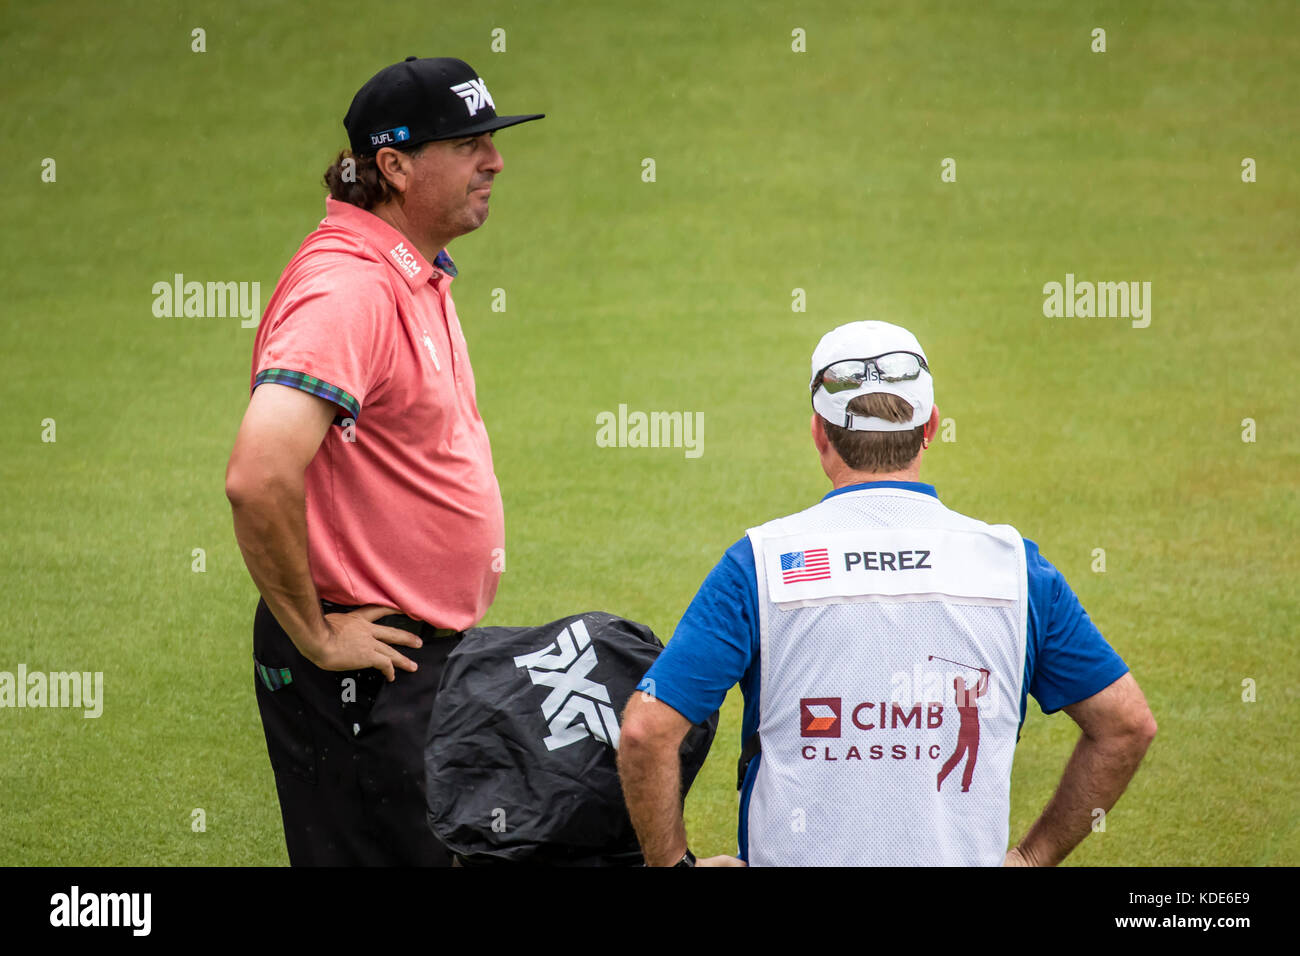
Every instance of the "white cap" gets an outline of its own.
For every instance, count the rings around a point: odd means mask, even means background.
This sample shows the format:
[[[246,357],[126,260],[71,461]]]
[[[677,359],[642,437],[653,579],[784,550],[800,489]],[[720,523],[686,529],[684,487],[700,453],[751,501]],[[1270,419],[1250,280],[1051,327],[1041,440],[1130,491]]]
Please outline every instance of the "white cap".
[[[820,385],[812,395],[813,407],[821,417],[839,426],[858,431],[905,431],[924,424],[929,420],[934,405],[933,380],[927,368],[922,368],[917,378],[903,381],[867,381],[859,388],[830,393]],[[857,321],[840,326],[823,336],[812,355],[810,388],[825,367],[844,360],[873,358],[896,352],[912,353],[925,359],[925,355],[914,335],[902,327],[881,321]],[[913,406],[913,416],[909,422],[893,422],[880,418],[851,414],[846,406],[857,396],[872,393],[887,393],[901,396]]]

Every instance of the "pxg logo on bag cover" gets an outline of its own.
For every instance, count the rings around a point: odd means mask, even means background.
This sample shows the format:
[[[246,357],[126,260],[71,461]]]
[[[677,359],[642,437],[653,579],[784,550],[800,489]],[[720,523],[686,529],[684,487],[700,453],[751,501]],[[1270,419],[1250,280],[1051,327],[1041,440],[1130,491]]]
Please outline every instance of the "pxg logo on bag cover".
[[[583,620],[579,619],[564,629],[553,643],[538,651],[514,657],[515,666],[527,668],[532,684],[553,688],[540,707],[548,723],[549,735],[542,739],[548,750],[553,751],[590,736],[614,749],[619,745],[619,726],[606,685],[589,680],[587,676],[597,665],[595,649]]]

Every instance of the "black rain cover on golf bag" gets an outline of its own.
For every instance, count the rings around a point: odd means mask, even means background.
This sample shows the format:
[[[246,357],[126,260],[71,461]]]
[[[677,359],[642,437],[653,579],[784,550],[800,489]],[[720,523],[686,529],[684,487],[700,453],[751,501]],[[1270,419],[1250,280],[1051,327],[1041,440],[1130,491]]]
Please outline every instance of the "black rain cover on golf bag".
[[[430,722],[425,751],[428,821],[435,835],[467,865],[507,862],[558,865],[636,865],[643,860],[624,802],[614,757],[619,733],[618,716],[663,646],[647,626],[603,612],[587,612],[535,627],[489,627],[469,629],[447,659]],[[719,717],[716,712],[703,724],[692,727],[681,747],[683,798],[708,753]]]

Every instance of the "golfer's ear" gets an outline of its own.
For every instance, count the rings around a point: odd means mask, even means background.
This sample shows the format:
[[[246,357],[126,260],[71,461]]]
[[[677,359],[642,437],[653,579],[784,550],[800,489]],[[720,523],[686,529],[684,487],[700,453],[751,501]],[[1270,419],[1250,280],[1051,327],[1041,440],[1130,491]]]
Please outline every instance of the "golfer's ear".
[[[408,176],[406,166],[406,158],[400,151],[385,146],[379,150],[375,157],[376,165],[381,175],[387,179],[398,192],[406,192]]]

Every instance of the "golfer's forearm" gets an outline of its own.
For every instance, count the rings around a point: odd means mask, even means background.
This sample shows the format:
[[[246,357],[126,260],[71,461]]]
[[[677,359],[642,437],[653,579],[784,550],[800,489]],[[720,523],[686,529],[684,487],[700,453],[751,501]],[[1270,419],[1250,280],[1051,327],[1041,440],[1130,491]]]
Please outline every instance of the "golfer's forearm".
[[[1069,761],[1056,792],[1041,815],[1017,846],[1032,865],[1056,866],[1091,832],[1098,808],[1108,812],[1121,796],[1141,761],[1151,738],[1140,733],[1097,740],[1086,735],[1081,737]]]
[[[626,804],[648,866],[669,866],[680,860],[687,849],[687,840],[682,816],[679,761],[677,747],[664,748],[622,739],[618,753],[618,764]]]
[[[251,577],[277,620],[301,652],[310,659],[323,636],[326,627],[310,572],[308,554],[304,496],[301,486],[268,484],[261,487],[255,494],[231,497],[235,535]]]

